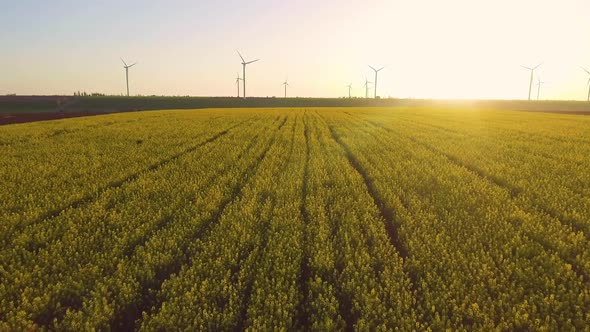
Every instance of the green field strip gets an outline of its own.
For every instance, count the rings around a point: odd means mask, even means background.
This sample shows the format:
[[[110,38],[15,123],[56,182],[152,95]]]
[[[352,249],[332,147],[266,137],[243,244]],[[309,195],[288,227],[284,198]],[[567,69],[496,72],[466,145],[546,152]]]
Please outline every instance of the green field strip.
[[[430,305],[426,305],[422,304],[423,310],[428,311],[425,313],[428,318],[434,320],[430,323],[435,324],[432,327],[436,326],[441,327],[446,325],[447,324],[452,324],[452,326],[460,326],[463,324],[468,324],[465,326],[469,326],[474,323],[485,324],[484,326],[489,326],[486,324],[492,324],[497,327],[495,324],[506,324],[506,322],[497,321],[497,318],[492,318],[495,316],[497,317],[497,313],[494,314],[492,313],[501,308],[498,308],[493,311],[487,311],[486,315],[480,317],[484,321],[472,320],[477,317],[468,318],[470,314],[461,318],[460,311],[452,315],[448,315],[453,311],[449,312],[444,312],[446,311],[439,312],[433,309],[434,311],[430,313],[426,313],[430,310]],[[571,292],[572,289],[584,289],[583,284],[580,284],[581,281],[576,278],[573,278],[572,271],[567,272],[567,267],[563,266],[560,268],[558,268],[560,266],[559,262],[554,260],[550,255],[548,256],[541,251],[540,253],[544,260],[535,259],[536,264],[539,264],[539,266],[534,265],[530,265],[530,263],[526,263],[529,259],[533,259],[534,255],[530,257],[525,260],[520,259],[518,264],[522,264],[525,263],[524,266],[528,265],[535,268],[538,271],[535,271],[534,277],[539,278],[543,273],[538,269],[541,265],[545,265],[548,267],[543,267],[543,269],[550,269],[546,271],[557,268],[556,272],[560,269],[563,270],[558,274],[552,275],[552,274],[547,275],[547,273],[544,274],[553,278],[560,279],[564,282],[568,279],[567,284],[577,284],[577,286],[570,285],[567,289],[569,290],[570,295],[566,292],[561,295],[562,301],[565,301],[564,303],[571,303],[572,299],[567,296],[573,296]],[[382,142],[377,145],[382,146],[387,146],[389,151],[395,154],[388,154],[388,156],[397,156],[394,158],[403,158],[404,166],[398,166],[401,167],[408,167],[408,169],[421,170],[425,171],[431,168],[423,168],[429,165],[435,165],[444,166],[444,162],[440,164],[436,160],[440,158],[427,157],[421,162],[425,163],[420,167],[412,166],[412,168],[410,164],[406,164],[412,159],[416,159],[420,155],[419,150],[415,148],[411,150],[405,151],[404,150],[410,149],[405,142],[401,143],[397,146],[394,144],[398,141],[393,141]],[[370,164],[374,163],[369,160],[381,159],[383,158],[382,153],[376,153],[364,143],[362,151],[364,151],[359,155],[361,160],[368,160],[364,158],[368,158],[369,161],[362,162],[368,167],[373,178],[377,175],[376,182],[379,186],[380,191],[383,195],[384,191],[387,193],[387,188],[394,188],[399,186],[400,184],[389,183],[390,181],[384,179],[392,179],[393,174],[389,173],[386,175],[379,175],[380,172],[379,170]],[[425,198],[421,198],[420,200],[413,200],[410,195],[408,198],[412,204],[411,206],[412,212],[418,219],[422,219],[422,223],[432,217],[427,214],[423,214],[419,205],[428,204],[427,201],[418,205],[415,205]],[[352,135],[352,129],[348,129],[346,132],[347,135],[342,139],[345,141],[350,142],[350,137],[354,137],[356,142],[366,142],[373,141],[376,137],[368,141],[367,138],[363,138],[360,134],[359,129],[360,129],[359,125],[354,127],[354,133],[357,135]],[[505,271],[500,274],[494,273],[497,277],[503,276],[508,276],[514,273],[510,269],[506,269],[506,266],[502,265],[500,261],[499,262],[496,256],[495,261],[490,261],[491,265],[489,265],[487,269],[492,266],[496,266],[501,271]],[[429,233],[429,229],[423,227],[421,231],[417,230],[410,231],[406,230],[404,231],[402,226],[402,233],[406,238],[419,235],[420,238],[423,234],[425,235]],[[537,294],[535,288],[529,288],[529,292],[522,293],[526,298],[530,298],[532,300],[542,294]],[[525,285],[529,283],[528,279],[532,278],[534,276],[530,276],[530,278],[526,279],[520,279],[518,278],[509,282],[508,284],[511,284],[515,282]],[[433,280],[426,286],[425,284],[421,284],[420,287],[425,287],[423,291],[424,294],[429,294],[426,292],[428,288],[433,287],[437,283]],[[582,316],[577,316],[574,325],[581,326],[578,324],[583,324],[584,319],[588,319],[588,317],[584,318],[582,314]],[[424,263],[420,263],[414,266],[419,273],[419,277],[424,277],[424,272],[420,270]],[[393,160],[378,162],[382,165],[395,165],[396,161]],[[415,246],[410,245],[409,250],[410,255],[413,256],[417,253],[416,248],[412,248]],[[451,249],[457,244],[447,243],[443,245],[446,250]],[[479,256],[478,261],[477,259],[478,264],[483,264],[486,260],[483,258],[487,255],[485,253],[484,256]],[[486,280],[487,278],[482,279],[480,278],[474,278],[473,273],[470,273],[473,275],[468,279],[464,279],[465,281],[469,280],[473,280],[475,281],[479,279]],[[433,269],[434,265],[428,268],[431,277],[433,272],[436,273],[437,269]],[[457,300],[453,300],[452,302],[448,303],[443,302],[439,302],[442,308]],[[399,203],[398,210],[402,213],[404,213],[405,208]],[[472,227],[476,225],[476,224],[471,225],[462,221],[462,227],[468,226]],[[487,303],[484,301],[480,303],[480,308],[478,309],[481,315],[483,309],[486,307],[482,308],[481,309],[481,305]],[[433,260],[430,264],[435,264],[435,262],[440,261],[445,256],[441,256],[437,260]],[[587,295],[576,301],[583,301],[579,303],[581,304],[587,302],[587,298],[585,301],[584,299]],[[451,272],[442,272],[445,270],[441,270],[437,273],[442,276]],[[387,200],[391,202],[399,201],[399,199],[393,197]],[[412,192],[407,190],[411,188],[404,188],[405,196]],[[459,234],[466,232],[466,229],[458,229],[455,231],[459,231],[458,235]],[[570,313],[575,315],[580,314],[579,310],[574,310]],[[523,324],[529,324],[532,322],[522,322],[516,321],[512,323]],[[504,318],[511,317],[505,311],[502,317]],[[445,253],[445,250],[440,250],[437,255],[441,255]],[[508,236],[507,239],[511,237],[510,232],[506,233],[502,236]],[[457,281],[463,279],[457,279],[455,276],[454,279],[449,279],[456,283]],[[480,292],[484,290],[483,294],[485,294],[485,288],[478,287]],[[421,177],[428,180],[429,176],[425,174]],[[479,223],[477,227],[481,228],[486,225]],[[508,307],[504,307],[503,311],[507,309],[512,310],[512,306]],[[561,320],[560,324],[572,324],[571,322],[569,323],[562,321]],[[411,218],[408,218],[406,221],[411,225]],[[468,252],[464,252],[459,256],[454,257],[461,257],[461,255],[469,254]],[[453,220],[445,217],[447,223]],[[461,320],[458,321],[454,320],[453,315]],[[437,174],[439,176],[444,176],[445,172]],[[368,135],[375,131],[371,131],[364,135]],[[493,314],[492,315],[487,318],[485,316],[489,314]],[[501,292],[494,295],[497,296],[503,293]],[[399,140],[399,137],[395,137],[394,140]],[[447,282],[444,284],[453,285],[447,281]],[[513,302],[517,299],[511,297]],[[449,227],[452,225],[450,224],[443,227]],[[496,231],[497,235],[503,234]],[[477,261],[473,261],[469,264],[475,263]],[[462,250],[460,250],[456,253],[461,253]],[[441,232],[445,228],[440,228]],[[439,236],[444,234],[438,234],[436,238]],[[583,290],[583,292],[587,293],[587,290]],[[491,247],[486,250],[494,249]],[[510,287],[505,289],[507,290],[511,289]],[[493,238],[489,237],[488,241]],[[513,291],[518,289],[512,288]],[[433,306],[434,309],[439,307]],[[464,322],[460,323],[463,318]],[[451,197],[447,197],[447,199],[451,199]],[[509,226],[505,224],[503,227]],[[440,319],[444,319],[444,321],[440,321]],[[471,244],[471,241],[466,242]],[[487,305],[492,304],[488,302]],[[414,242],[413,240],[408,243]],[[410,157],[410,160],[406,159]],[[417,223],[416,226],[420,226]],[[432,226],[436,226],[433,223]],[[528,243],[527,246],[531,246]],[[510,258],[510,255],[506,256]],[[530,293],[531,290],[534,293]],[[530,325],[531,327],[536,325]],[[438,224],[441,225],[446,225],[444,224]],[[524,245],[526,242],[526,238],[525,240]],[[451,318],[450,322],[448,319]],[[400,156],[400,151],[402,153]],[[456,262],[457,264],[460,260]],[[463,294],[462,298],[465,296]],[[564,300],[567,298],[567,301]],[[469,311],[464,312],[468,313]],[[437,164],[433,164],[436,162]],[[531,249],[535,247],[533,246]],[[478,250],[474,248],[474,250]],[[543,262],[543,264],[539,263]],[[468,283],[472,283],[472,281]],[[450,301],[450,299],[446,301]],[[440,324],[444,324],[441,326]],[[468,196],[464,197],[467,198]],[[441,249],[444,247],[439,248]],[[494,269],[490,270],[493,271]],[[507,228],[510,229],[510,227]]]
[[[284,120],[280,125],[282,132],[255,169],[248,183],[241,187],[239,196],[226,207],[219,221],[207,236],[195,243],[190,264],[185,266],[178,274],[164,283],[159,297],[163,300],[161,307],[156,307],[151,314],[145,315],[140,328],[150,330],[176,328],[198,330],[208,329],[219,330],[235,329],[246,324],[243,320],[249,296],[259,259],[267,244],[275,234],[268,232],[269,223],[277,208],[277,203],[273,191],[282,187],[274,184],[286,160],[282,157],[288,145],[289,130],[283,129]]]

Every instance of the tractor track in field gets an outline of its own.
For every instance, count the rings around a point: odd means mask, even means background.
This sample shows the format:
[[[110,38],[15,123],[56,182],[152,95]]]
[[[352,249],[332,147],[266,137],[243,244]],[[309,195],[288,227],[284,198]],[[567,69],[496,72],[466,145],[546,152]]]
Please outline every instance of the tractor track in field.
[[[457,167],[463,168],[471,173],[487,182],[507,191],[512,199],[516,200],[520,195],[524,195],[520,189],[511,186],[502,179],[490,176],[480,169],[464,162],[458,158],[419,140],[413,137],[407,137],[409,140],[433,153],[441,155],[451,163]],[[572,266],[572,270],[578,275],[583,277],[586,280],[590,279],[590,275],[572,259],[559,252],[554,246],[548,243],[540,237],[525,230],[516,221],[508,220],[512,225],[521,230],[526,237],[532,241],[539,244],[546,251],[554,254],[562,260]],[[561,224],[565,226],[570,226],[574,232],[581,232],[588,241],[588,233],[581,227],[571,222],[567,222],[547,209],[532,202],[531,203],[533,212],[545,214],[556,220]],[[384,125],[371,123],[372,125],[390,133],[392,130]],[[520,209],[528,212],[529,209],[521,207],[517,202],[513,203]]]
[[[303,234],[302,244],[303,250],[300,265],[300,273],[298,283],[300,285],[303,296],[296,309],[297,315],[296,320],[299,328],[305,329],[309,329],[310,323],[308,315],[305,308],[309,300],[309,289],[308,284],[311,277],[311,273],[309,265],[309,256],[308,247],[309,239],[307,235],[308,230],[307,229],[311,219],[307,206],[306,200],[308,196],[309,180],[309,165],[311,156],[310,153],[310,141],[308,124],[306,120],[306,113],[303,113],[303,119],[306,155],[303,176],[303,183],[301,193],[300,213],[303,221]]]
[[[243,292],[243,301],[240,309],[238,321],[238,326],[234,329],[237,331],[245,331],[247,323],[248,311],[256,277],[256,268],[253,268],[253,273],[246,280]],[[263,255],[267,247],[270,225],[270,221],[272,218],[272,213],[270,218],[264,221],[264,225],[259,225],[263,228],[260,230],[260,247],[252,253],[243,257],[237,264],[240,268],[235,273],[239,274],[244,264],[242,263],[253,255],[255,255],[252,263],[254,266],[258,266]],[[274,211],[275,205],[272,203],[271,211]]]
[[[141,290],[142,298],[140,303],[124,310],[116,315],[117,316],[111,323],[112,330],[124,330],[128,331],[135,330],[139,327],[140,322],[143,312],[150,314],[158,312],[163,304],[163,301],[156,296],[161,290],[164,283],[179,272],[183,265],[192,264],[192,258],[199,254],[194,252],[191,256],[187,255],[174,265],[161,268],[156,274],[157,278],[148,285],[144,285]],[[232,188],[232,193],[227,199],[223,200],[211,217],[200,228],[191,238],[194,240],[199,239],[206,239],[213,230],[214,226],[218,224],[227,206],[238,199],[242,194],[242,190],[252,179],[257,172],[262,162],[266,157],[271,147],[275,144],[276,136],[286,121],[286,118],[278,127],[265,150],[255,159],[253,167],[245,170],[242,175],[243,181]]]
[[[160,220],[156,223],[158,226],[152,230],[141,239],[136,244],[132,244],[125,249],[123,256],[134,256],[137,252],[139,248],[144,246],[154,235],[167,226],[169,221],[173,220],[173,212],[169,215],[166,215]],[[210,177],[207,182],[201,189],[208,192],[212,187],[215,183],[217,176],[221,174],[225,174],[228,170],[231,164],[227,163],[225,167],[215,176]],[[239,154],[236,159],[238,160],[248,153],[253,147],[261,134],[257,134],[251,139],[245,149],[241,152]],[[184,203],[180,202],[173,211],[178,210]]]
[[[346,158],[351,166],[362,178],[368,193],[372,199],[379,212],[383,225],[385,231],[390,244],[401,259],[404,267],[409,257],[409,253],[400,236],[400,224],[397,220],[395,212],[392,208],[389,208],[379,194],[377,189],[371,178],[366,170],[347,144],[342,139],[338,134],[332,125],[327,124],[331,137],[343,151]],[[422,297],[418,288],[418,279],[412,272],[404,268],[404,273],[408,277],[410,290],[416,300]],[[352,320],[343,316],[347,325],[347,329],[353,330]],[[344,307],[351,307],[352,303],[344,303]]]
[[[165,216],[157,223],[162,225],[151,231],[151,233],[145,236],[144,240],[141,241],[127,249],[126,250],[127,255],[133,255],[137,252],[137,248],[144,246],[151,237],[166,226],[167,224],[164,220],[169,220],[173,218],[171,215],[169,216]],[[248,144],[244,150],[238,154],[236,159],[239,160],[251,150],[254,146],[260,136],[260,133],[258,133],[250,139]],[[203,187],[207,191],[211,189],[216,180],[216,176],[212,176]],[[220,174],[224,174],[229,169],[231,164],[229,162],[220,172]],[[181,203],[177,206],[179,207],[183,204]]]
[[[11,225],[1,238],[0,243],[5,244],[6,240],[13,234],[26,228],[55,218],[69,209],[75,209],[88,204],[96,200],[104,193],[109,190],[119,188],[128,183],[135,181],[145,174],[158,169],[170,163],[175,161],[185,155],[195,151],[201,147],[213,142],[225,135],[230,131],[249,121],[245,120],[226,129],[197,144],[147,167],[120,180],[114,181],[91,194],[88,194],[65,205],[59,208],[48,211],[40,215],[40,216],[25,224],[17,224]]]
[[[399,232],[399,223],[395,222],[395,211],[387,207],[385,203],[381,198],[372,180],[357,158],[352,152],[348,146],[335,131],[334,127],[329,126],[329,130],[333,139],[343,150],[350,164],[357,173],[362,177],[368,192],[375,203],[384,222],[385,229],[391,244],[392,244],[398,253],[404,260],[407,259],[408,254],[407,250],[398,236]]]

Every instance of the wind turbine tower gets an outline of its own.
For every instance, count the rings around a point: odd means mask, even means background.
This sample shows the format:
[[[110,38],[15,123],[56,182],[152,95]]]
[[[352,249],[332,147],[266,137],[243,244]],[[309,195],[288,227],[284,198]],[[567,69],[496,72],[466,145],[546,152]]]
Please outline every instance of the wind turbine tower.
[[[242,61],[243,71],[242,82],[243,80],[243,94],[244,100],[246,97],[246,66],[249,64],[259,61],[261,59],[257,59],[252,61],[245,61],[245,60],[242,56],[238,50],[238,53]]]
[[[352,84],[351,82],[348,86],[347,84],[348,90],[349,98],[351,98],[351,92]]]
[[[537,101],[539,100],[540,96],[540,91],[541,85],[545,83],[546,82],[542,82],[540,78],[538,78],[537,87],[538,87],[537,96]]]
[[[287,98],[287,86],[290,86],[287,79],[286,81],[285,79],[285,82],[281,84],[284,85],[284,98]]]
[[[542,63],[541,63],[536,66],[531,68],[532,67],[520,66],[526,69],[530,70],[530,79],[529,88],[528,99],[530,102],[531,98],[531,93],[533,84],[533,80],[534,72],[538,67],[542,65]]]
[[[129,96],[129,83],[128,76],[129,68],[130,68],[136,64],[138,63],[134,63],[130,65],[127,65],[123,59],[121,57],[121,61],[123,62],[126,74],[126,82],[127,92],[127,96]]]
[[[243,79],[239,77],[239,73],[236,78],[237,94],[237,98],[241,97],[240,96],[240,81]]]
[[[587,84],[588,88],[588,92],[587,101],[590,102],[590,77]],[[588,69],[582,68],[588,75],[590,75],[590,71],[586,70]]]
[[[382,67],[378,69],[376,69],[373,67],[369,65],[370,68],[375,72],[374,87],[374,98],[377,98],[377,86],[378,76],[378,72],[385,68],[386,67]]]
[[[365,79],[365,83],[364,86],[366,91],[365,98],[368,99],[369,89],[369,85],[373,82],[368,81],[366,77]]]

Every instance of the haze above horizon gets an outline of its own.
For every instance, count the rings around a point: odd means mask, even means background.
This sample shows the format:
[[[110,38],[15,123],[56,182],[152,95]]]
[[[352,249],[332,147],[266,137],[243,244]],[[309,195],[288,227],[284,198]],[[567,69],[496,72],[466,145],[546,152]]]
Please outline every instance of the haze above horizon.
[[[551,1],[547,0],[493,1],[474,0],[360,1],[213,1],[108,1],[85,3],[66,1],[45,2],[24,0],[4,6],[0,14],[0,94],[72,94],[77,91],[125,94],[125,73],[120,57],[131,63],[139,63],[128,71],[131,94],[153,95],[236,96],[235,77],[241,73],[241,60],[235,50],[240,50],[246,59],[262,59],[247,68],[248,96],[283,96],[283,82],[289,78],[289,96],[314,97],[348,97],[348,84],[352,83],[352,96],[365,97],[364,78],[373,79],[373,71],[367,66],[386,67],[379,75],[378,95],[383,97],[418,98],[527,99],[530,72],[520,66],[532,67],[544,63],[535,73],[542,80],[541,99],[561,99],[586,100],[588,76],[579,66],[590,68],[590,43],[585,42],[586,33],[590,33],[590,21],[586,16],[590,9],[590,2],[581,0]],[[536,85],[532,95],[536,99]]]

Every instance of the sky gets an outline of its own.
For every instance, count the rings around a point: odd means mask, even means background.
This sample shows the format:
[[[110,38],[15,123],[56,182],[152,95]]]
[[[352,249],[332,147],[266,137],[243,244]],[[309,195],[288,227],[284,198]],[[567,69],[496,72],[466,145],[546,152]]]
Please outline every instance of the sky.
[[[378,96],[399,98],[430,98],[527,99],[530,72],[520,66],[534,66],[543,63],[535,73],[535,81],[542,79],[540,99],[586,99],[589,76],[579,66],[590,68],[590,0],[371,0],[225,1],[185,0],[157,1],[144,0],[114,1],[19,0],[5,2],[0,9],[0,94],[72,94],[76,91],[121,94],[125,92],[125,73],[120,57],[129,63],[138,62],[129,72],[131,94],[156,95],[231,96],[237,95],[235,80],[242,70],[237,50],[248,60],[261,59],[247,67],[247,96],[283,96],[283,81],[289,80],[289,96],[312,97],[341,97],[349,95],[347,85],[352,83],[352,96],[365,97],[364,78],[374,81],[374,74],[368,66],[385,67],[379,74]],[[536,99],[538,89],[534,85],[532,97]]]

